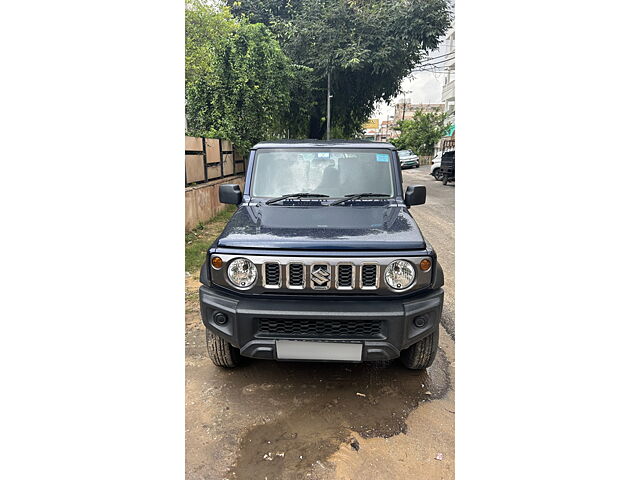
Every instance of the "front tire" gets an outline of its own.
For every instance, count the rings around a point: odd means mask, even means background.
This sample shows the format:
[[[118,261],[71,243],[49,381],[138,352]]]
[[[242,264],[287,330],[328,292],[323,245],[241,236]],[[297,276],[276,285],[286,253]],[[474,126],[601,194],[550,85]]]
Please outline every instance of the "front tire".
[[[401,352],[400,358],[404,366],[409,369],[415,369],[417,370],[424,369],[432,365],[435,359],[437,352],[439,337],[439,332],[436,328],[435,332],[419,341]]]
[[[236,367],[240,361],[240,352],[238,348],[234,347],[228,342],[222,338],[216,335],[208,329],[206,329],[206,336],[207,350],[210,358],[215,365],[220,367],[231,368]]]
[[[436,168],[432,174],[436,180],[440,181],[442,177],[441,174],[440,168]]]

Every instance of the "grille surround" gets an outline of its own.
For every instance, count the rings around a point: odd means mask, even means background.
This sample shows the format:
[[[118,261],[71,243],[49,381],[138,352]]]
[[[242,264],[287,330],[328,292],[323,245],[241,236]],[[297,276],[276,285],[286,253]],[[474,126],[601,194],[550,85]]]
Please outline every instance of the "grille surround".
[[[341,290],[351,290],[355,287],[356,269],[355,265],[348,263],[340,263],[336,266],[335,285],[336,289]]]
[[[289,289],[304,289],[306,282],[306,269],[303,263],[292,262],[286,265],[287,278],[286,282]],[[292,266],[295,269],[292,273]]]
[[[427,287],[432,283],[435,270],[433,266],[427,271],[420,270],[420,262],[427,257],[431,260],[432,265],[436,265],[434,256],[428,254],[405,256],[343,256],[311,255],[307,256],[291,255],[243,255],[214,252],[227,265],[237,258],[245,258],[253,262],[258,270],[259,278],[248,290],[248,294],[300,294],[321,295],[340,294],[346,296],[360,293],[369,296],[390,296],[408,293],[417,289]],[[387,285],[382,276],[387,266],[397,259],[408,261],[416,272],[414,281],[407,289],[396,290]],[[331,277],[330,282],[322,285],[322,289],[312,288],[310,272],[313,265],[326,265]],[[210,267],[209,274],[213,284],[237,290],[227,277],[226,268],[216,270]],[[276,269],[267,265],[273,263],[279,264],[279,286],[275,284],[275,279],[267,280],[267,269]],[[375,282],[363,281],[363,268],[365,273],[370,268],[375,268]],[[347,266],[351,266],[352,283],[348,285]]]
[[[371,290],[378,289],[380,284],[380,280],[381,270],[379,265],[375,263],[366,263],[361,266],[360,283],[360,288],[364,290]]]
[[[281,265],[277,262],[265,262],[262,269],[263,287],[272,289],[277,288],[282,288],[282,270]]]
[[[345,320],[311,319],[269,318],[255,318],[256,324],[256,337],[279,338],[288,337],[292,338],[347,339],[376,339],[385,338],[383,328],[383,320]]]

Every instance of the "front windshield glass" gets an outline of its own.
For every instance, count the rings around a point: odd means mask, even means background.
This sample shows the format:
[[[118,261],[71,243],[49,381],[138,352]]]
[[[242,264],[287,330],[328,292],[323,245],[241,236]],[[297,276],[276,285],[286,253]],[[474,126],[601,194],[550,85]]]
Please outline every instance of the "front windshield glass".
[[[407,156],[411,155],[411,152],[408,150],[400,150],[399,152],[398,150],[398,155],[401,156]]]
[[[284,149],[259,149],[256,154],[251,190],[254,197],[277,197],[288,194],[302,192],[328,195],[333,198],[343,197],[348,194],[361,193],[374,193],[393,196],[393,188],[391,165],[391,151],[371,149],[301,149],[288,148]]]

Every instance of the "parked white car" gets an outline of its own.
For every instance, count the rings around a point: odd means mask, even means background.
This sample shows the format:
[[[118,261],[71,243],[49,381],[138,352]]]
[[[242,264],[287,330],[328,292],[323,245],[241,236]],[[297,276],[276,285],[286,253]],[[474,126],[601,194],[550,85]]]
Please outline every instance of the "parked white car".
[[[399,150],[398,153],[401,168],[419,168],[419,157],[410,150]]]
[[[441,166],[442,153],[438,153],[432,160],[431,171],[431,175],[437,180],[441,180],[442,176],[440,172]]]

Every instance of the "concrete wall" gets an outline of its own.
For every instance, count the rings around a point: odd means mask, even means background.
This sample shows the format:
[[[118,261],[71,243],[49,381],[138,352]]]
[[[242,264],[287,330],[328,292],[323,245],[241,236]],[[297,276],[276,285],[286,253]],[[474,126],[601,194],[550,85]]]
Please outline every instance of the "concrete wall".
[[[238,176],[228,177],[185,188],[185,231],[189,231],[196,227],[200,222],[206,222],[222,211],[227,205],[219,203],[219,185],[224,184],[239,184],[244,190],[244,176],[240,175]]]

